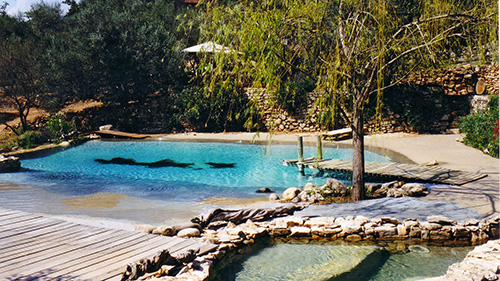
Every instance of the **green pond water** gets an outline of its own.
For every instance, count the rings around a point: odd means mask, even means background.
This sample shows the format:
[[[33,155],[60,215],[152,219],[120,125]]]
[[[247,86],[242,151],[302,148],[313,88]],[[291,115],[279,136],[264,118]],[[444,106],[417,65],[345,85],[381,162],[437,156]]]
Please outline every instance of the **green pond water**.
[[[380,246],[370,245],[337,245],[289,244],[281,243],[269,246],[218,271],[217,280],[258,281],[292,281],[296,280],[311,281],[403,281],[416,280],[443,275],[451,264],[461,261],[472,248],[468,247],[442,247],[422,245],[408,246],[404,252],[396,253],[389,253]]]

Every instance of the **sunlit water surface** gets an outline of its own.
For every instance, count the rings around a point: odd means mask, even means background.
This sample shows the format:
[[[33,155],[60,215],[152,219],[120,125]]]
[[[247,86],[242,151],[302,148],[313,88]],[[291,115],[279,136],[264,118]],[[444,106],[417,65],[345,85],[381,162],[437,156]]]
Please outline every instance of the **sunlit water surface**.
[[[79,146],[41,158],[22,160],[22,166],[29,170],[14,179],[16,182],[43,185],[47,191],[75,195],[82,195],[103,192],[121,193],[136,196],[183,200],[201,199],[214,196],[241,197],[254,196],[256,188],[267,187],[279,192],[291,186],[301,186],[309,181],[324,185],[325,179],[321,177],[300,177],[296,168],[283,166],[280,160],[297,158],[297,147],[292,145],[276,145],[268,146],[244,144],[150,141],[92,141]],[[144,165],[99,164],[96,159],[110,160],[117,157],[131,159],[139,163],[152,163],[167,159],[183,167],[148,167]],[[324,158],[352,159],[351,149],[324,148]],[[365,156],[368,161],[389,162],[387,158],[368,151]],[[305,147],[305,157],[315,156],[315,148]],[[223,164],[215,168],[208,163]]]
[[[449,265],[461,261],[472,247],[444,247],[413,245],[404,253],[390,254],[381,250],[379,246],[338,245],[286,244],[276,244],[261,250],[255,254],[220,271],[219,281],[235,280],[240,281],[279,281],[283,280],[320,281],[326,280],[335,281],[401,281],[418,280],[445,274]]]

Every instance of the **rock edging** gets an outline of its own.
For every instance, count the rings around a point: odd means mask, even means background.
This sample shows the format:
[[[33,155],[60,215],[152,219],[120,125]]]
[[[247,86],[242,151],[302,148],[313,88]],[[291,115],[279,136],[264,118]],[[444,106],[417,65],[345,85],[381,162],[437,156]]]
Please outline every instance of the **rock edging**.
[[[465,280],[491,281],[500,279],[500,240],[493,240],[486,243],[486,244],[475,247],[472,251],[468,253],[464,260],[458,263],[451,265],[445,275],[437,277],[425,279],[420,281],[442,281]]]
[[[217,221],[211,222],[201,230],[200,236],[191,238],[219,245],[217,249],[202,256],[198,256],[191,262],[185,264],[184,269],[174,276],[150,277],[140,280],[206,280],[210,277],[209,273],[214,263],[223,258],[227,258],[239,252],[244,252],[246,247],[268,238],[281,238],[287,240],[324,240],[328,241],[341,240],[348,242],[371,241],[397,241],[413,243],[425,243],[450,246],[455,245],[476,245],[484,243],[489,239],[499,239],[499,230],[500,216],[481,220],[471,219],[464,223],[460,223],[443,216],[429,216],[425,222],[410,218],[403,221],[393,218],[385,217],[370,219],[363,216],[352,216],[335,218],[331,217],[305,217],[287,216],[259,222],[249,219],[243,223],[236,224],[230,221]]]
[[[341,181],[331,178],[329,178],[324,186],[316,186],[312,183],[308,183],[301,189],[295,187],[291,187],[287,189],[282,193],[280,202],[285,202],[300,203],[298,202],[309,203],[324,204],[334,202],[345,202],[348,198],[349,188],[344,185]],[[428,188],[418,183],[406,183],[402,181],[393,181],[382,184],[366,184],[365,187],[367,199],[390,197],[422,197],[429,194]],[[279,197],[275,194],[271,194],[269,198],[272,201],[278,201]]]

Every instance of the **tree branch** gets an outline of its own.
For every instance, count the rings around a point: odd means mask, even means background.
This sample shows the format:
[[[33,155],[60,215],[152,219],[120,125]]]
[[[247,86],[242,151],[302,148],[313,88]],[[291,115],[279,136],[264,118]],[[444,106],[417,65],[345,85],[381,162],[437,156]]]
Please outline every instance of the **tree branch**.
[[[453,36],[462,35],[460,34],[453,34],[449,36],[444,35],[448,33],[464,24],[464,22],[455,25],[451,27],[439,34],[434,37],[428,44],[426,43],[413,47],[401,53],[385,64],[379,69],[379,72],[382,71],[393,63],[395,62],[406,55],[424,47],[435,44],[448,38]]]
[[[1,123],[0,121],[0,124],[3,124],[4,125],[14,133],[18,136],[20,136],[20,135],[15,128],[10,125],[6,122],[2,121]]]

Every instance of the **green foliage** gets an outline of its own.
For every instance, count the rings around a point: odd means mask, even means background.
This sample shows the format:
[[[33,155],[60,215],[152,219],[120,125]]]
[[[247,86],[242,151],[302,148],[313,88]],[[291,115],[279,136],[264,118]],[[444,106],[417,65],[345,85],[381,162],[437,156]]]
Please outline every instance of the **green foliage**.
[[[18,146],[25,149],[29,149],[44,143],[42,136],[42,133],[39,131],[26,131],[17,138],[17,142]]]
[[[49,130],[49,135],[52,142],[59,142],[68,139],[75,130],[74,126],[72,123],[65,120],[63,115],[59,114],[49,116],[47,122],[47,126]]]
[[[471,114],[459,119],[460,124],[459,127],[461,132],[465,133],[464,143],[471,146],[479,149],[483,151],[487,151],[490,156],[499,158],[499,137],[498,139],[499,122],[498,95],[491,97],[486,110],[483,111],[476,114]]]
[[[307,98],[307,94],[312,91],[315,87],[315,83],[310,79],[306,79],[298,82],[292,81],[288,81],[280,84],[276,92],[272,95],[271,100],[280,107],[292,114],[296,114],[298,109],[304,106]]]
[[[248,107],[249,102],[243,88],[230,81],[226,82],[219,82],[215,83],[213,90],[208,92],[201,88],[195,86],[187,88],[178,96],[177,103],[179,108],[184,109],[180,119],[180,123],[188,123],[190,127],[200,131],[230,131],[241,130],[246,120],[246,116],[249,114]]]

